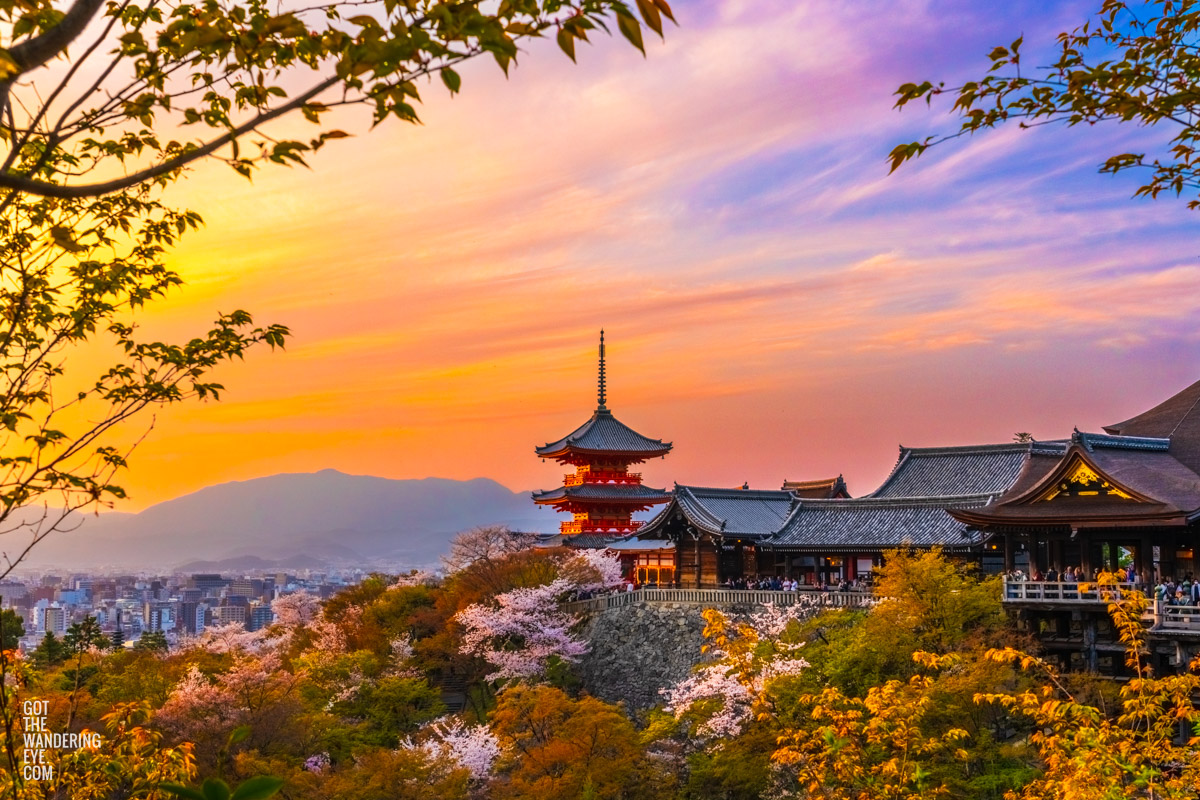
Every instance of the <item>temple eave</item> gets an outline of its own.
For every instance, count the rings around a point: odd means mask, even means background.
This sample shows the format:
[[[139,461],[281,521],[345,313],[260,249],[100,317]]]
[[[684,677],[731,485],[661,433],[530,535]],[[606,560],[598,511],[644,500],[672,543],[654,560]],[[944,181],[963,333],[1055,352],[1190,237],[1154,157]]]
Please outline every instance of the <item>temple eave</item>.
[[[629,464],[641,463],[649,459],[665,456],[671,451],[672,447],[668,442],[661,449],[635,452],[619,450],[602,450],[581,448],[570,445],[550,451],[542,448],[535,448],[535,454],[542,458],[548,458],[567,463],[571,458],[605,458],[624,461]]]
[[[1053,515],[1015,515],[982,513],[978,510],[948,509],[949,513],[957,520],[981,529],[1003,529],[1052,527],[1081,528],[1138,527],[1174,526],[1186,524],[1186,514],[1176,509],[1131,514]]]

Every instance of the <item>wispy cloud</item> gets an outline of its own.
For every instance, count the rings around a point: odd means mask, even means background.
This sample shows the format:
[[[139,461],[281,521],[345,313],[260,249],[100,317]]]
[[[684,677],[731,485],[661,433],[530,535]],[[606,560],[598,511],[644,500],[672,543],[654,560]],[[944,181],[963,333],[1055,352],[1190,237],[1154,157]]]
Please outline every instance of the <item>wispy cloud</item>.
[[[318,154],[312,171],[264,171],[251,187],[215,167],[199,171],[178,195],[210,221],[174,258],[191,286],[144,317],[147,331],[184,337],[217,311],[240,306],[291,324],[297,335],[288,351],[224,370],[228,401],[167,412],[128,480],[139,504],[229,477],[329,466],[396,476],[498,477],[516,488],[554,482],[557,473],[531,457],[530,448],[581,423],[592,401],[594,333],[611,330],[613,395],[632,425],[677,441],[677,453],[652,468],[660,481],[769,482],[832,469],[865,483],[889,466],[895,442],[995,436],[1060,423],[1059,395],[1039,394],[1041,384],[1078,387],[1126,361],[1170,390],[1198,359],[1180,354],[1200,305],[1193,218],[1177,204],[1129,202],[1132,182],[1100,179],[1093,171],[1108,147],[1128,147],[1146,132],[999,131],[956,142],[888,177],[883,159],[889,148],[953,120],[918,110],[891,111],[891,91],[904,80],[978,72],[990,44],[1057,29],[1074,8],[947,2],[770,3],[713,1],[679,5],[682,25],[640,59],[622,42],[599,39],[572,68],[547,42],[533,46],[509,81],[485,63],[466,71],[463,96],[450,101],[430,85],[423,127],[348,128],[360,136]],[[1136,391],[1108,386],[1113,418],[1135,413]]]

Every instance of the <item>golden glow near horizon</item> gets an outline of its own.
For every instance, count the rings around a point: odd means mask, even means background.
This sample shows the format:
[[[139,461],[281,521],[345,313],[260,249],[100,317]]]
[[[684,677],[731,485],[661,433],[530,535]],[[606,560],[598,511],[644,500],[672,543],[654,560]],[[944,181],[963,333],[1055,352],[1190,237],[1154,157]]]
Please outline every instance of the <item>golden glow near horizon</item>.
[[[187,339],[222,311],[246,307],[260,323],[282,322],[296,334],[285,353],[260,352],[219,372],[225,400],[163,410],[124,478],[132,510],[225,480],[330,468],[389,477],[491,477],[514,489],[550,488],[562,481],[558,465],[540,463],[532,449],[579,426],[595,406],[595,336],[607,329],[610,407],[635,430],[676,443],[671,459],[645,464],[645,482],[777,487],[784,481],[846,475],[853,495],[872,490],[894,463],[896,446],[1005,441],[1019,429],[1047,439],[1133,415],[1200,376],[1193,319],[1200,308],[1200,268],[1193,255],[1194,218],[1179,202],[1133,203],[1125,186],[1093,174],[1105,147],[1124,140],[1116,132],[1084,152],[1069,132],[1007,130],[961,142],[888,178],[883,157],[892,146],[946,122],[941,116],[891,112],[889,94],[903,80],[979,67],[993,40],[1011,40],[1022,21],[976,3],[963,5],[978,29],[935,16],[920,3],[798,5],[764,16],[755,3],[686,4],[666,43],[649,43],[645,61],[622,43],[599,41],[573,66],[548,44],[527,54],[508,82],[490,63],[464,70],[463,94],[451,101],[430,85],[421,127],[388,124],[371,133],[352,118],[343,127],[357,134],[316,154],[310,170],[265,169],[250,184],[219,165],[203,165],[167,197],[200,212],[208,222],[170,257],[189,285],[140,316],[147,334]],[[952,30],[953,46],[934,61],[916,43]]]

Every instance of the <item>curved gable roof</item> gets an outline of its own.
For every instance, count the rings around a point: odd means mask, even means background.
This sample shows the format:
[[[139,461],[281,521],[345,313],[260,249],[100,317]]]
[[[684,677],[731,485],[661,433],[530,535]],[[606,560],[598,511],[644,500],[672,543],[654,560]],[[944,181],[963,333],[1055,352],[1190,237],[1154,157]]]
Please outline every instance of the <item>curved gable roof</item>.
[[[876,491],[867,496],[875,498],[903,498],[948,497],[983,494],[1002,494],[1013,485],[1025,464],[1031,449],[1030,443],[1004,444],[930,448],[901,448],[899,458],[891,473]]]
[[[721,534],[728,537],[765,538],[779,530],[797,505],[797,499],[789,492],[778,490],[750,490],[676,485],[671,504],[646,525],[646,531],[659,527],[677,512],[696,528],[712,534]]]
[[[1200,380],[1150,409],[1125,421],[1104,427],[1106,432],[1120,436],[1170,438],[1170,454],[1194,473],[1200,473]]]
[[[832,550],[885,549],[904,546],[939,547],[961,549],[978,543],[981,537],[967,530],[964,524],[947,513],[947,505],[952,504],[959,508],[980,508],[990,499],[991,495],[967,495],[958,497],[922,498],[864,498],[840,500],[803,500],[798,510],[770,542],[773,546]]]

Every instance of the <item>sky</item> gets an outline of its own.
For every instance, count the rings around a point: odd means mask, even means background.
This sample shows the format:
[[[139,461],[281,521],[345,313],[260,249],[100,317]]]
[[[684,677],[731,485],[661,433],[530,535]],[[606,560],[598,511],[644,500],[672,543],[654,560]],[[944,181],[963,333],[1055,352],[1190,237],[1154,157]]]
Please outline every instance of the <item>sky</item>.
[[[1131,200],[1137,176],[1099,176],[1095,168],[1108,155],[1160,145],[1168,132],[1127,127],[1004,129],[942,145],[889,177],[885,157],[895,144],[956,128],[945,105],[892,109],[895,87],[928,78],[953,83],[984,73],[987,51],[1024,33],[1029,62],[1092,5],[1072,2],[676,0],[678,26],[648,40],[645,58],[618,38],[580,47],[575,66],[548,41],[528,47],[508,79],[490,61],[464,68],[462,93],[451,99],[438,82],[423,89],[422,126],[345,119],[351,138],[331,143],[305,168],[262,170],[249,182],[217,163],[198,168],[167,197],[202,213],[207,224],[169,256],[188,284],[141,315],[147,333],[189,339],[220,312],[245,307],[260,322],[287,323],[294,334],[285,352],[261,352],[218,372],[224,399],[163,409],[122,477],[130,511],[219,482],[325,469],[397,478],[492,478],[515,490],[554,487],[565,470],[532,452],[583,423],[595,407],[597,332],[607,331],[610,409],[638,432],[675,443],[673,453],[642,468],[647,483],[777,488],[784,481],[844,475],[853,495],[871,492],[892,468],[898,448],[1008,441],[1017,430],[1050,439],[1124,420],[1200,378],[1200,254],[1194,235],[1200,215],[1173,198]]]

